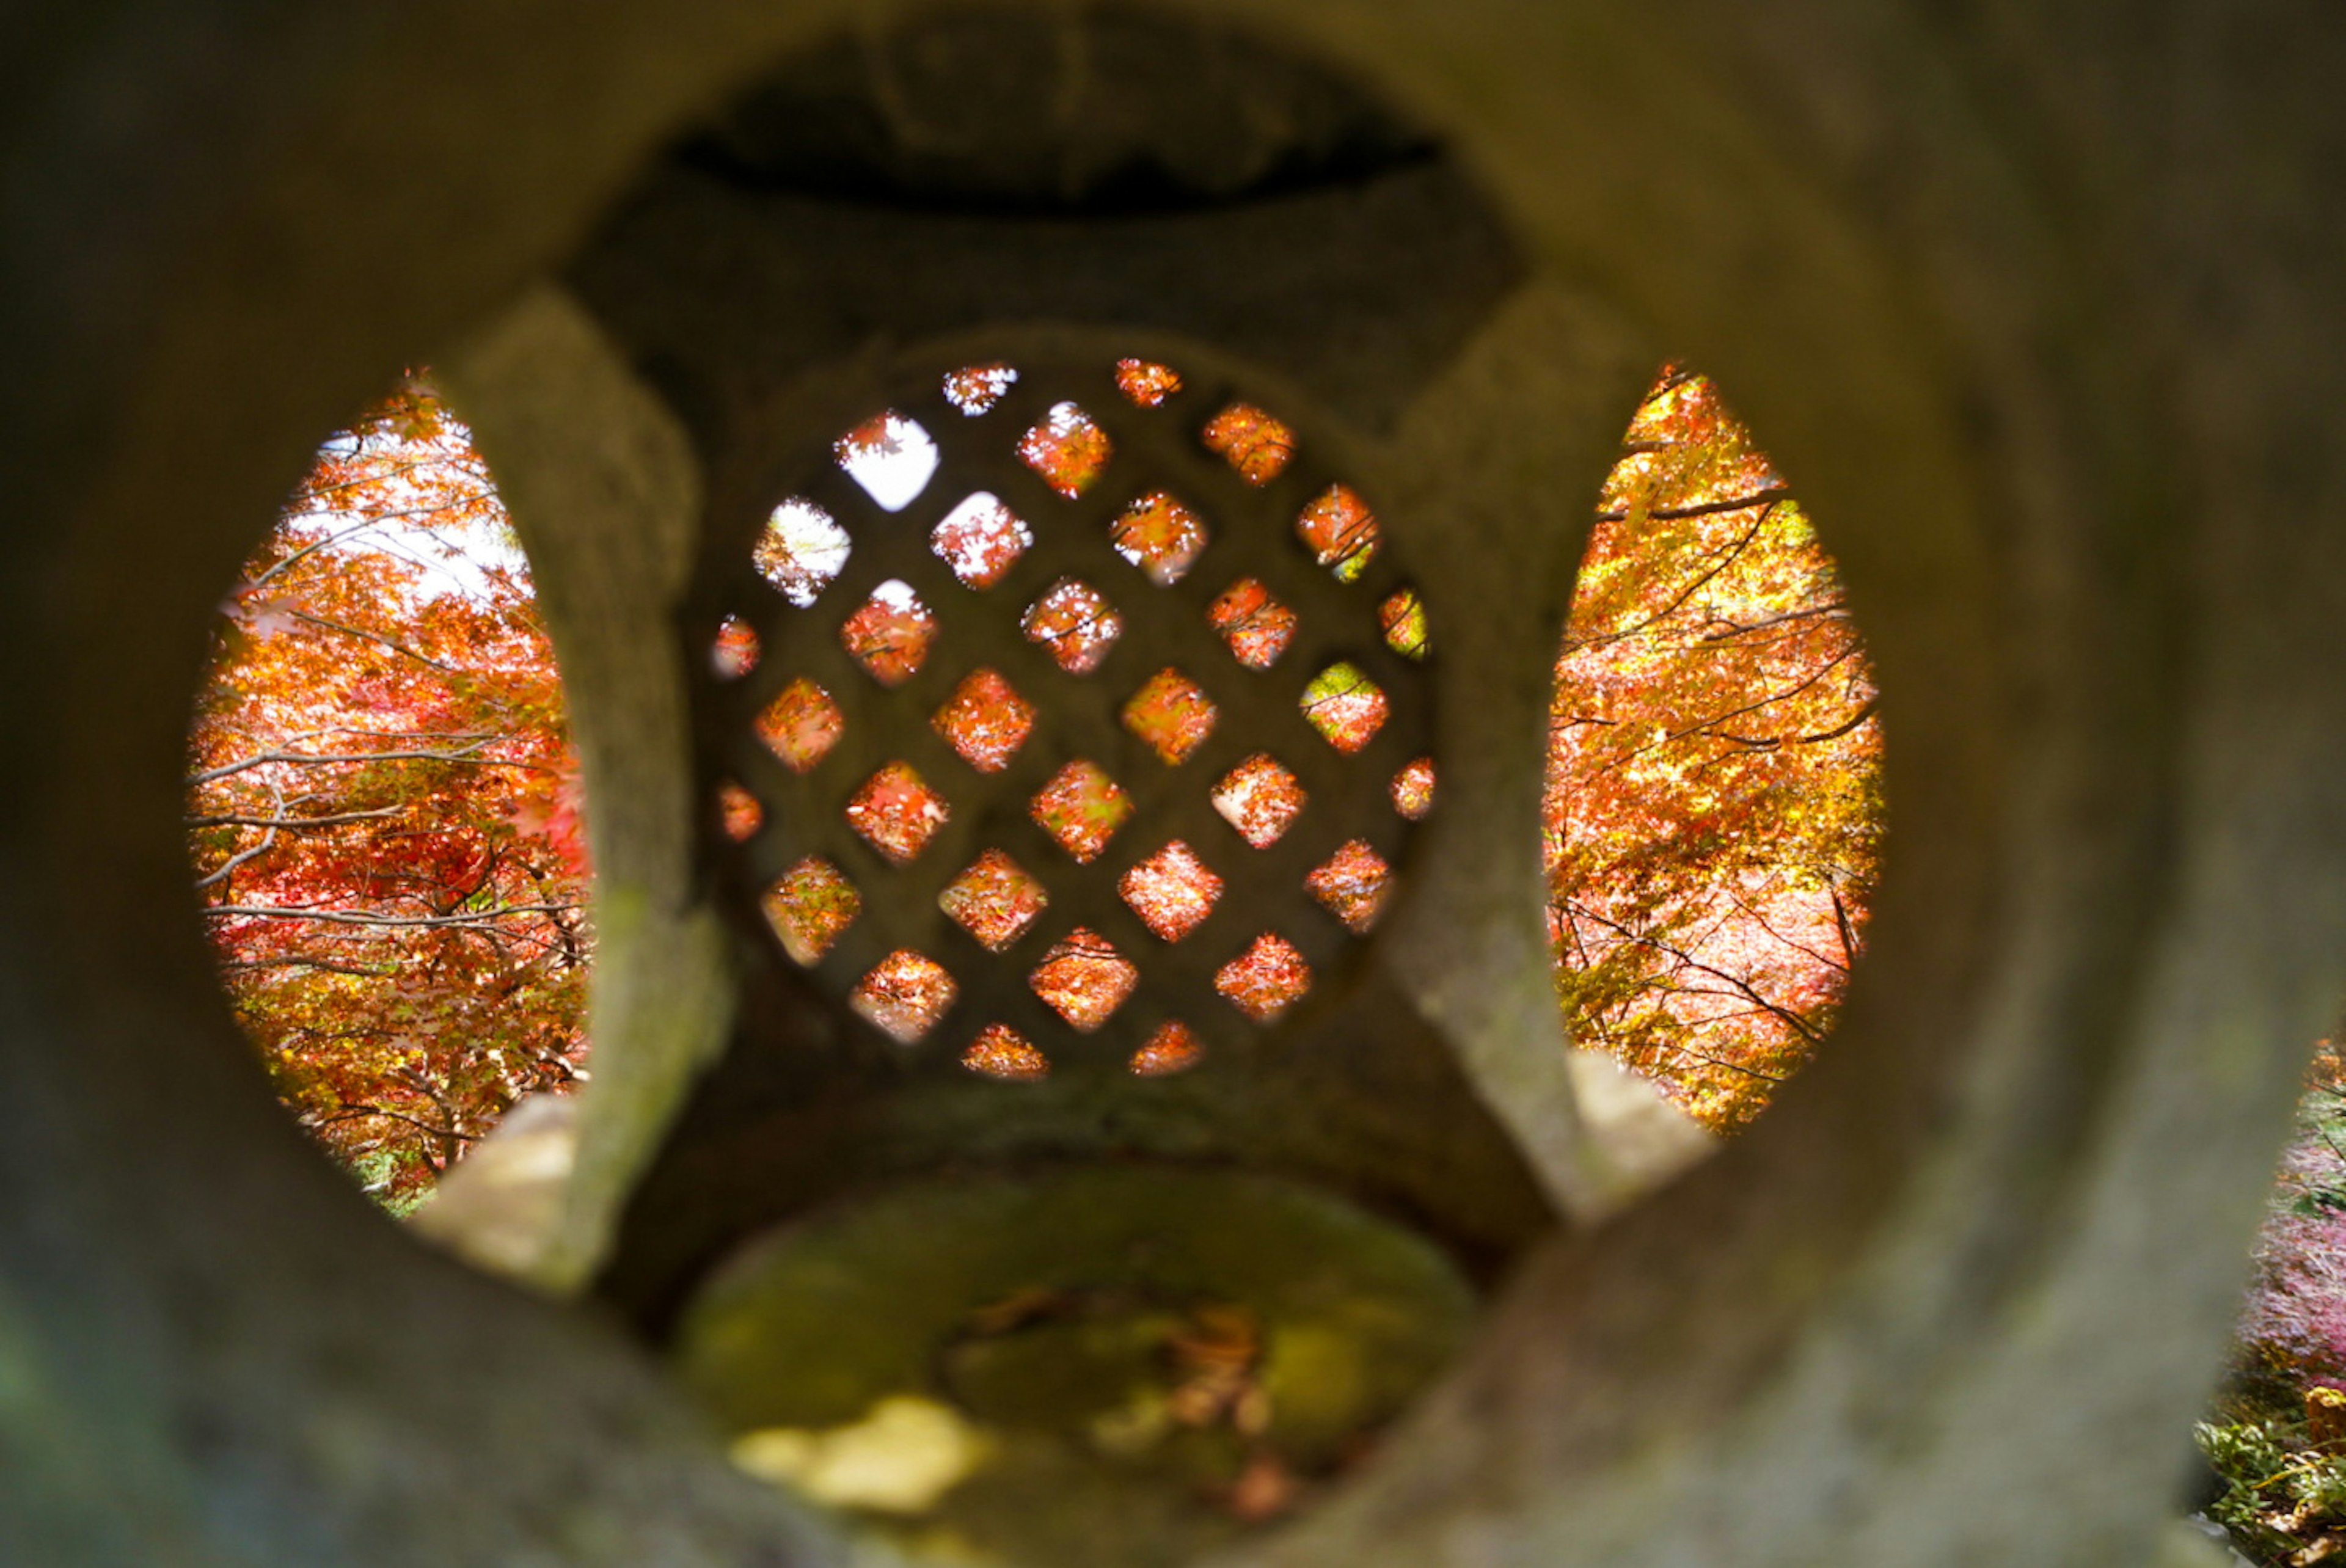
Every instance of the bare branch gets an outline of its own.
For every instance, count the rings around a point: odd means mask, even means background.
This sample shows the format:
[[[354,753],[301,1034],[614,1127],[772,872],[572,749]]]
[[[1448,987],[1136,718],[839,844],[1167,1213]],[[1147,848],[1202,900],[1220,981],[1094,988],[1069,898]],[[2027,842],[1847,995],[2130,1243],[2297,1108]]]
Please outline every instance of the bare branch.
[[[1587,919],[1614,932],[1622,941],[1648,949],[1676,960],[1683,967],[1718,980],[1789,1027],[1813,1046],[1822,1037],[1800,1014],[1767,998],[1746,979],[1703,962],[1678,947],[1648,934],[1633,930],[1573,901],[1567,906],[1573,916]]]
[[[1787,500],[1792,494],[1789,486],[1774,484],[1739,497],[1668,508],[1655,508],[1644,514],[1650,520],[1679,520],[1731,512]],[[1630,514],[1628,509],[1598,512],[1595,519],[1599,523],[1626,521]]]
[[[396,977],[400,972],[396,969],[339,963],[321,959],[301,957],[284,957],[273,959],[244,959],[221,961],[219,966],[223,972],[290,969],[307,969],[362,978],[388,979]]]
[[[267,818],[230,815],[187,818],[184,824],[191,829],[231,826],[294,830],[342,825],[397,816],[407,810],[408,807],[395,806],[375,809],[353,811],[318,817],[280,816]]]
[[[377,519],[370,517],[364,521],[336,532],[330,532],[291,554],[241,585],[247,593],[265,586],[283,573],[311,555],[376,525]]]
[[[348,1105],[342,1113],[316,1117],[311,1125],[327,1125],[364,1117],[381,1117],[405,1123],[434,1136],[467,1143],[478,1141],[477,1135],[457,1132],[452,1127],[439,1127],[405,1114],[369,1105]]]
[[[1850,719],[1830,729],[1810,734],[1788,737],[1745,737],[1724,731],[1708,730],[1703,733],[1749,749],[1775,749],[1786,745],[1810,745],[1825,743],[1847,736],[1874,716],[1880,703],[1876,698],[1866,701]],[[1797,695],[1798,688],[1782,696]]]
[[[1572,644],[1566,652],[1609,645],[1643,633],[1676,611],[1739,557],[1756,538],[1776,509],[1770,502],[1753,521],[1751,526],[1722,551],[1708,566],[1667,604],[1632,626],[1608,635]]]
[[[304,921],[386,929],[426,929],[481,926],[509,916],[528,915],[555,916],[577,912],[584,907],[576,903],[544,903],[501,906],[467,913],[430,916],[395,916],[372,912],[265,905],[211,905],[200,911],[206,916]]]
[[[307,753],[274,751],[260,753],[189,775],[189,785],[200,785],[263,766],[325,767],[370,762],[427,761],[518,769],[536,772],[558,773],[562,770],[546,764],[518,761],[478,755],[485,741],[454,750],[418,749],[351,753]]]
[[[1847,609],[1845,602],[1837,599],[1785,612],[1749,623],[1740,623],[1717,616],[1704,626],[1702,636],[1705,641],[1722,641],[1731,637],[1766,629],[1778,625],[1821,616],[1846,618]]]
[[[293,618],[312,626],[373,644],[448,675],[460,676],[464,673],[454,667],[408,647],[390,636],[352,626],[298,608],[288,612]]]

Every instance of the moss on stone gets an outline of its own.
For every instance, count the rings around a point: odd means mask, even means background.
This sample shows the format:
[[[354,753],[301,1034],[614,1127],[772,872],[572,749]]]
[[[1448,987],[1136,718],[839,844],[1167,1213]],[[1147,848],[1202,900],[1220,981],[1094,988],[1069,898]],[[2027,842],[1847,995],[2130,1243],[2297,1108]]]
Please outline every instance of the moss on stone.
[[[1321,1190],[1238,1172],[1124,1165],[909,1186],[788,1227],[750,1245],[720,1269],[686,1314],[674,1352],[686,1380],[736,1433],[821,1432],[853,1427],[887,1401],[910,1398],[944,1402],[977,1427],[988,1458],[915,1523],[1022,1563],[1094,1562],[1104,1544],[1169,1563],[1239,1532],[1257,1512],[1239,1492],[1250,1467],[1269,1467],[1298,1486],[1331,1474],[1449,1361],[1474,1325],[1476,1299],[1451,1261],[1423,1238]]]

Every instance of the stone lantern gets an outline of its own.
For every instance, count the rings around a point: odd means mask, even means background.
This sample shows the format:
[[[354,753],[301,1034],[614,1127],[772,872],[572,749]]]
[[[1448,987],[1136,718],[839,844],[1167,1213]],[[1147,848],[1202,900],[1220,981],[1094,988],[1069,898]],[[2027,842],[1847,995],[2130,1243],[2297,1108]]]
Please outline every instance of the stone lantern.
[[[186,0],[13,25],[0,232],[10,759],[0,830],[0,1559],[35,1563],[808,1563],[919,1560],[1619,1564],[2149,1561],[2301,1064],[2340,991],[2346,834],[2337,122],[2331,102],[2346,37],[2320,6],[2188,6],[2120,25],[2088,9],[1363,3],[939,8],[688,0],[287,13]],[[597,1076],[534,1214],[451,1194],[444,1228],[531,1285],[487,1278],[372,1216],[283,1123],[222,1004],[189,897],[178,822],[181,739],[213,602],[316,436],[400,365],[423,361],[474,420],[528,546],[574,707],[597,869]],[[1719,372],[1822,519],[1881,673],[1892,838],[1868,954],[1821,1060],[1749,1135],[1690,1166],[1682,1128],[1559,1036],[1540,918],[1538,785],[1553,655],[1594,493],[1641,384],[1671,355]],[[928,1491],[853,1481],[860,1441],[880,1441]],[[1269,606],[1293,616],[1277,657],[1229,634]],[[1431,809],[1395,809],[1395,776],[1427,763]]]

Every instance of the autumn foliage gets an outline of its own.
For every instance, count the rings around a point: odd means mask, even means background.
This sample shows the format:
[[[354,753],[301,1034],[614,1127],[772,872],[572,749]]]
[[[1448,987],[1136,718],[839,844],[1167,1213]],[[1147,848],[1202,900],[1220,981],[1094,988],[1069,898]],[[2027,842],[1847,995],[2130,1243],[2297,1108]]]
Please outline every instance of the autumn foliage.
[[[1655,1079],[1707,1125],[1727,1130],[1749,1120],[1825,1035],[1858,948],[1881,849],[1880,737],[1872,677],[1834,570],[1783,482],[1703,377],[1668,370],[1638,409],[1602,496],[1556,674],[1544,817],[1556,982],[1573,1036]]]
[[[584,1077],[585,876],[559,684],[491,478],[465,433],[423,384],[409,385],[332,439],[224,607],[216,664],[191,734],[189,809],[195,871],[231,999],[288,1105],[334,1156],[395,1207],[411,1202],[522,1094]],[[1739,1125],[1806,1057],[1829,1024],[1858,942],[1879,850],[1878,737],[1871,677],[1832,570],[1780,480],[1701,377],[1668,372],[1640,408],[1604,494],[1557,673],[1545,824],[1557,982],[1573,1034],[1652,1076],[1712,1126]],[[1113,781],[1078,762],[1037,798],[1037,818],[1080,859],[1097,853],[1131,808]],[[1062,582],[1030,611],[1027,630],[1081,667],[1117,635],[1115,613],[1086,585]],[[1257,844],[1275,840],[1303,801],[1272,759],[1255,758],[1216,786],[1215,806]],[[850,809],[857,827],[892,853],[926,837],[943,814],[918,778],[881,775]],[[1298,954],[1258,948],[1217,976],[1220,989],[1258,1017],[1280,1013],[1312,983]],[[836,707],[811,686],[778,697],[762,732],[790,766],[810,766],[837,736]],[[1390,871],[1362,845],[1316,871],[1311,891],[1351,924],[1374,918]],[[1070,408],[1030,433],[1028,459],[1072,489],[1094,473],[1106,439]],[[1306,541],[1325,563],[1358,565],[1378,545],[1365,507],[1341,487],[1315,503]],[[1339,745],[1382,717],[1382,695],[1345,665],[1314,683],[1306,711]],[[1248,582],[1216,606],[1216,626],[1268,662],[1285,645],[1294,616]],[[1213,720],[1168,670],[1160,701],[1127,718],[1176,753]],[[936,980],[911,965],[858,1004],[902,1028],[937,1010]],[[877,606],[870,657],[916,658],[927,637],[916,606]],[[1127,542],[1187,560],[1206,533],[1168,510]],[[824,864],[809,864],[807,954],[837,934]],[[1227,413],[1232,443],[1274,453],[1284,428]],[[1382,611],[1388,633],[1408,627],[1423,651],[1423,609],[1411,597]],[[983,762],[1023,736],[964,733],[938,717]],[[1072,974],[1123,959],[1086,950],[1055,955]],[[809,516],[805,532],[842,556],[828,518]],[[1023,524],[972,515],[1020,549]],[[987,1070],[1028,1073],[1008,1042]],[[1422,815],[1431,774],[1396,799]],[[1196,1053],[1177,1040],[1161,1052],[1168,1068]]]
[[[189,799],[193,867],[229,993],[285,1103],[331,1153],[394,1208],[411,1202],[522,1094],[582,1078],[581,993],[591,946],[582,907],[585,871],[559,680],[493,484],[467,434],[423,385],[409,385],[331,439],[223,607],[213,670],[191,727]]]
[[[2229,1366],[2207,1420],[2194,1429],[2201,1451],[2221,1484],[2205,1511],[2227,1528],[2235,1547],[2260,1563],[2311,1563],[2346,1556],[2346,1063],[2341,1029],[2317,1045],[2300,1103],[2294,1136],[2283,1155],[2251,1258],[2250,1280],[2235,1329]]]

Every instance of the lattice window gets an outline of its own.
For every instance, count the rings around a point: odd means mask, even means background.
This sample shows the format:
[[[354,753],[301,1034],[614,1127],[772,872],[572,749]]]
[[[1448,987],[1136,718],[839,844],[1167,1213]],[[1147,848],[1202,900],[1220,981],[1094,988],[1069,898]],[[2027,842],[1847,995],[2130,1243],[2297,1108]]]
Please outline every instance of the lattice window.
[[[908,1050],[946,1050],[972,1071],[1011,1082],[1101,1061],[1148,1078],[1184,1070],[1304,1009],[1346,980],[1357,948],[1389,906],[1408,832],[1433,803],[1427,610],[1386,547],[1370,499],[1293,425],[1237,390],[1143,360],[1090,363],[1035,356],[940,368],[801,455],[734,573],[709,664],[739,734],[719,798],[782,952],[847,1007]]]

